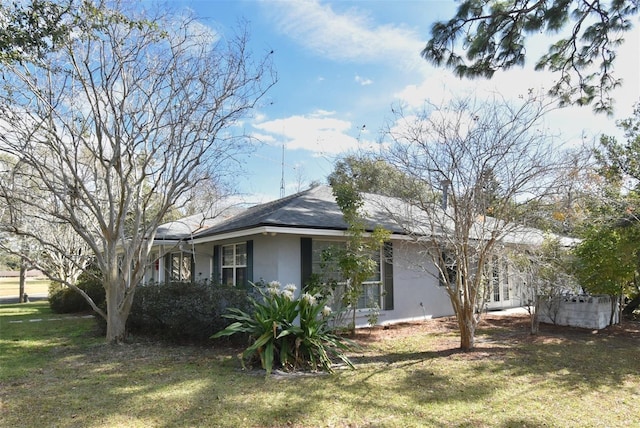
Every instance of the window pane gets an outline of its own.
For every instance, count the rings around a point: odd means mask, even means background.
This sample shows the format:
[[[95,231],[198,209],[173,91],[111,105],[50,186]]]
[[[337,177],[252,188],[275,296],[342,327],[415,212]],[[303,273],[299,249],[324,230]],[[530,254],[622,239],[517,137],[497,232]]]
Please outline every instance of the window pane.
[[[347,243],[338,241],[322,241],[314,240],[312,244],[312,272],[316,274],[322,274],[325,279],[332,279],[338,281],[342,281],[342,280],[337,260],[329,260],[327,261],[323,260],[323,254],[326,250],[337,249],[343,249]]]
[[[494,261],[493,269],[492,274],[493,299],[494,302],[499,302],[500,300],[500,285],[499,268],[497,262]]]
[[[380,281],[381,279],[380,258],[380,250],[376,250],[378,251],[374,251],[371,255],[371,259],[375,261],[376,263],[376,268],[374,274],[366,280],[367,282]]]
[[[338,309],[343,299],[345,290],[345,282],[339,268],[337,259],[324,260],[325,251],[329,251],[333,250],[336,255],[346,246],[346,242],[342,241],[332,241],[312,240],[312,272],[315,274],[321,274],[324,281],[333,280],[338,281],[337,288],[334,290],[332,302],[334,309]],[[363,286],[363,290],[356,305],[359,309],[380,306],[381,270],[381,253],[379,249],[371,253],[371,259],[375,261],[376,267],[375,272],[368,278]]]
[[[236,256],[235,265],[238,266],[246,266],[247,262],[246,243],[241,243],[243,244],[237,244],[236,247]]]
[[[222,265],[225,266],[233,266],[234,264],[234,246],[232,245],[226,245],[228,246],[223,246],[222,257]]]
[[[375,283],[373,284],[363,284],[363,292],[358,301],[357,306],[358,309],[373,308],[380,307],[380,283]]]
[[[508,267],[505,261],[502,266],[503,268],[503,300],[508,300],[510,299],[509,288],[509,282]]]
[[[236,281],[235,285],[238,286],[242,287],[246,282],[246,268],[236,268]]]
[[[233,268],[223,268],[222,273],[222,284],[224,285],[233,286],[234,284],[233,272]]]

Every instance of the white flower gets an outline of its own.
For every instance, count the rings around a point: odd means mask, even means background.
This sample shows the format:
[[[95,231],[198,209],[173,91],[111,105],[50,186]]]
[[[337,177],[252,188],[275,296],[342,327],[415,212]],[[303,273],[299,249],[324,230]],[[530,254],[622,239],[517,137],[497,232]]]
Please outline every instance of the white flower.
[[[302,300],[303,300],[308,304],[312,306],[314,306],[316,303],[316,298],[308,293],[306,291],[302,296]]]
[[[322,311],[322,315],[325,317],[327,317],[332,314],[332,309],[327,305],[325,305]]]
[[[267,293],[271,296],[279,295],[280,291],[280,283],[276,281],[271,281],[268,285],[266,289]]]
[[[284,288],[284,290],[289,292],[293,293],[295,292],[297,288],[295,284],[287,284]]]
[[[287,289],[284,289],[281,293],[281,295],[287,299],[287,300],[292,301],[294,297],[294,293],[291,291]]]

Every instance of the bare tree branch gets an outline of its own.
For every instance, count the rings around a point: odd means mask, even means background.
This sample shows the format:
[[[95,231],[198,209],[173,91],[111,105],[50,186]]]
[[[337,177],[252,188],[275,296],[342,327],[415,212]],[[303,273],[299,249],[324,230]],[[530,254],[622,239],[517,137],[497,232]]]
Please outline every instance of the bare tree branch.
[[[189,191],[200,183],[221,181],[231,169],[236,157],[248,149],[245,137],[233,128],[238,120],[248,115],[275,81],[269,55],[255,60],[247,50],[248,36],[245,28],[237,36],[223,38],[187,16],[172,16],[160,13],[140,15],[116,2],[101,4],[83,3],[85,18],[96,22],[81,28],[57,51],[48,55],[46,63],[11,64],[6,67],[0,92],[0,111],[4,119],[0,121],[0,150],[8,157],[24,165],[25,182],[39,190],[38,199],[30,199],[28,188],[1,195],[8,200],[17,196],[29,215],[69,225],[88,247],[102,274],[107,297],[107,340],[121,341],[135,288],[142,280],[156,229],[170,210],[180,207]],[[33,231],[31,236],[45,246],[51,243],[46,234]],[[27,233],[16,226],[14,233]]]

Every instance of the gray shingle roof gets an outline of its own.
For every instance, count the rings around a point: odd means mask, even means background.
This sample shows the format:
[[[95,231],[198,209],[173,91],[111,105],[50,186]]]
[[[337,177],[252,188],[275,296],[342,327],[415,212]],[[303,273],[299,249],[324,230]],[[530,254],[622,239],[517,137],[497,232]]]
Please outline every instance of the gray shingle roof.
[[[310,189],[270,202],[252,207],[230,219],[196,234],[194,238],[203,237],[262,226],[268,226],[339,230],[346,230],[348,227],[332,193],[331,186],[317,186]],[[367,227],[370,231],[377,225],[393,230],[399,229],[397,224],[392,223],[382,211],[371,212],[365,207],[370,221]]]
[[[241,210],[237,209],[225,212],[214,218],[205,218],[201,214],[165,224],[158,230],[157,239],[176,239],[201,238],[267,226],[278,227],[330,230],[347,230],[347,225],[333,195],[331,186],[318,186],[280,199]],[[438,236],[453,228],[452,221],[445,216],[434,222],[427,219],[425,212],[398,199],[372,194],[363,194],[364,205],[363,212],[367,220],[365,229],[372,231],[377,225],[397,234],[414,234],[420,236]],[[506,243],[539,245],[543,241],[545,234],[539,230],[513,224],[501,240]],[[487,219],[486,225],[479,224],[479,229],[474,231],[480,239],[490,230],[495,219]]]
[[[173,221],[165,223],[159,226],[156,235],[156,240],[176,240],[187,239],[198,233],[208,229],[222,222],[229,220],[245,210],[245,208],[235,207],[226,207],[218,212],[211,214],[200,213]]]

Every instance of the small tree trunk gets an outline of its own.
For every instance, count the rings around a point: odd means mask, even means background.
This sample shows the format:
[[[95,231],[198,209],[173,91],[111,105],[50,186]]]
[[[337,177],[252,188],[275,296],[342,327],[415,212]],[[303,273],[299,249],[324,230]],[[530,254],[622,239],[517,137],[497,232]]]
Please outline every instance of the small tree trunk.
[[[638,293],[632,300],[627,303],[622,313],[626,315],[631,315],[640,305],[640,293]]]
[[[22,259],[20,267],[19,288],[19,303],[26,303],[25,292],[26,279],[26,275],[27,269],[23,259]]]
[[[533,308],[531,313],[530,314],[531,319],[530,334],[533,335],[537,335],[539,332],[539,309],[540,305],[539,301],[539,297],[536,295],[534,304],[531,307]]]
[[[355,336],[356,328],[356,310],[357,312],[356,306],[353,306],[352,309],[352,319],[350,327],[351,327],[350,332],[351,336]]]
[[[464,313],[459,314],[458,322],[460,331],[460,335],[461,339],[460,344],[460,348],[464,351],[469,351],[473,349],[475,345],[475,333],[476,323],[473,313]]]

